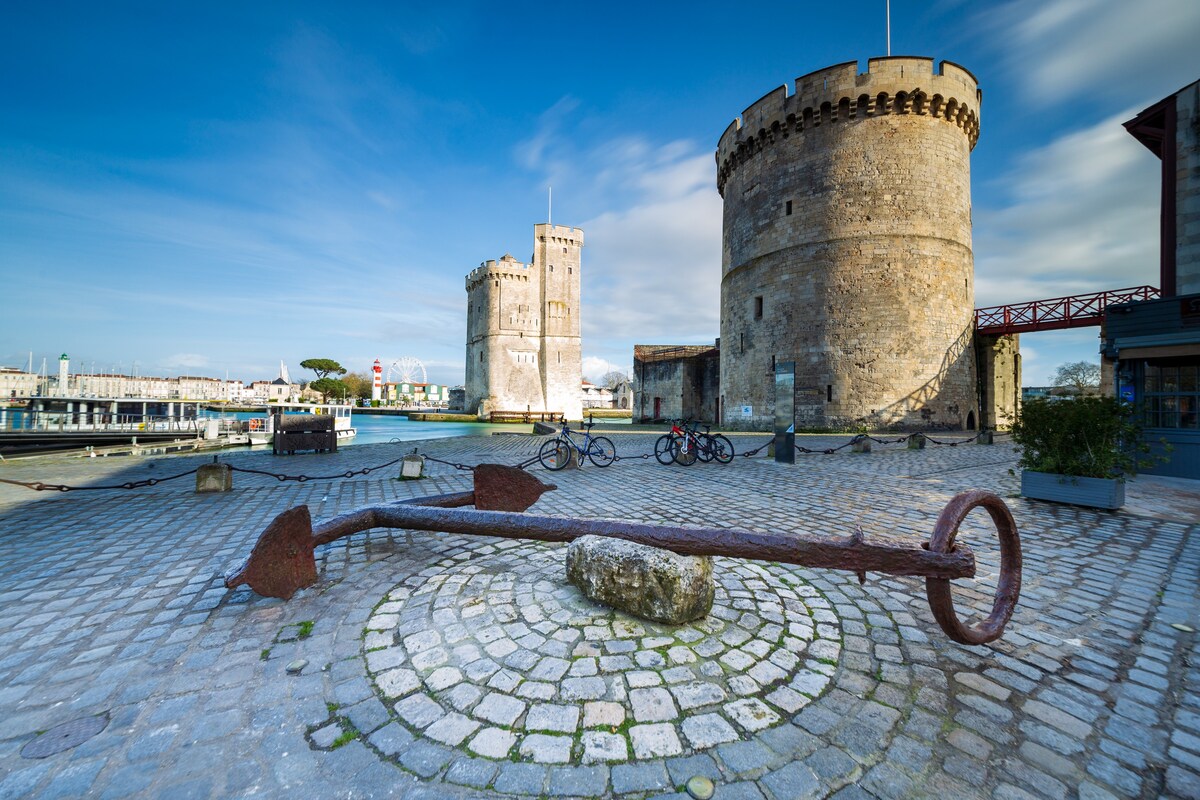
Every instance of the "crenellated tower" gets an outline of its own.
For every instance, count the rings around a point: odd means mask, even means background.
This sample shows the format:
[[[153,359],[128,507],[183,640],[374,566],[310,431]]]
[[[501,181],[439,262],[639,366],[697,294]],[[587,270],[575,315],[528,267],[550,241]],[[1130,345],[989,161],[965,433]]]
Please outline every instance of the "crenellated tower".
[[[484,417],[492,411],[545,411],[563,413],[570,419],[581,418],[580,266],[584,232],[577,228],[538,223],[534,232],[534,250],[528,265],[509,255],[482,263],[465,278],[468,301],[466,369],[466,409]]]
[[[891,57],[871,59],[864,74],[853,61],[796,78],[792,93],[785,84],[750,106],[721,136],[716,154],[717,186],[724,199],[721,346],[722,417],[725,425],[769,426],[773,418],[776,362],[795,362],[796,423],[801,427],[894,426],[916,429],[973,427],[978,419],[973,349],[973,274],[969,156],[979,136],[980,93],[974,75],[945,60],[935,72],[932,58]],[[750,420],[739,413],[743,406],[753,407]]]

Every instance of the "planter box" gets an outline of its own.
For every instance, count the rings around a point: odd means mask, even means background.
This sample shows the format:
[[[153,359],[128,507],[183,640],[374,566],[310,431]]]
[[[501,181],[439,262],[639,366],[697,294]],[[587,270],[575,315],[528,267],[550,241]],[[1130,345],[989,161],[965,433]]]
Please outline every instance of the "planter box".
[[[1107,509],[1117,509],[1125,504],[1125,482],[1115,479],[1079,477],[1029,471],[1022,471],[1021,494],[1027,498],[1044,500]]]

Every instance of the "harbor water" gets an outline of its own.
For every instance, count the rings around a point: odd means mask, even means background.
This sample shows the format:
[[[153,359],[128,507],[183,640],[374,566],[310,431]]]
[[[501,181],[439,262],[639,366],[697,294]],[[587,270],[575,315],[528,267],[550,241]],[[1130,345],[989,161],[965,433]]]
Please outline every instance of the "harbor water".
[[[407,416],[354,414],[350,423],[357,433],[353,439],[339,443],[339,448],[361,444],[368,444],[468,436],[486,436],[497,432],[530,433],[534,430],[532,424],[497,424],[466,422],[416,422],[409,420]],[[215,417],[245,420],[264,417],[263,412],[246,412],[228,413],[201,411],[202,416],[211,418]]]

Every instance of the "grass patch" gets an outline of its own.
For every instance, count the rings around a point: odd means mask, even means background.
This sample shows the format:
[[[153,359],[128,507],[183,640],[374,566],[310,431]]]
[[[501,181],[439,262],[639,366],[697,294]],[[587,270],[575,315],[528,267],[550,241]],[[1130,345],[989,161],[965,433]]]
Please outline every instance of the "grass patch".
[[[315,625],[315,621],[301,621],[297,626],[297,639],[303,639],[308,638],[311,634]]]

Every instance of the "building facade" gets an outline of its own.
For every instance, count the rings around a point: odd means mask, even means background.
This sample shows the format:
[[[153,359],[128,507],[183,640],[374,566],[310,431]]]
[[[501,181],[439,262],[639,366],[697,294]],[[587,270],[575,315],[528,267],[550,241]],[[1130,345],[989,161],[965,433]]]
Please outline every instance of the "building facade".
[[[1135,403],[1143,416],[1145,439],[1155,454],[1168,458],[1147,468],[1147,472],[1178,477],[1200,478],[1200,80],[1142,111],[1124,125],[1129,132],[1159,158],[1162,181],[1160,227],[1160,299],[1108,306],[1105,313],[1102,355],[1111,386],[1120,398]]]
[[[16,368],[0,367],[0,401],[12,399],[25,399],[39,394],[40,378],[37,374]]]
[[[972,345],[974,300],[969,157],[979,135],[980,92],[970,72],[947,61],[935,72],[932,58],[893,57],[871,59],[864,74],[853,61],[798,77],[792,92],[784,85],[750,106],[722,135],[716,152],[718,189],[724,198],[720,359],[722,424],[764,430],[773,425],[776,364],[795,363],[795,424],[799,427],[893,426],[911,429],[958,429],[974,427],[978,420],[975,359]]]
[[[580,386],[582,381],[580,319],[581,253],[584,241],[581,229],[547,224],[534,225],[534,251],[528,265],[509,255],[485,262],[465,277],[468,307],[465,382],[465,410],[483,417],[494,411],[526,411],[562,413],[568,420],[581,418]]]
[[[718,419],[718,409],[721,392],[721,372],[720,349],[715,345],[634,345],[634,376],[636,387],[633,397],[632,417],[635,422],[651,422],[676,419],[692,419],[711,423]]]

